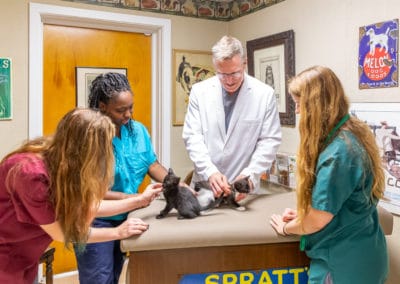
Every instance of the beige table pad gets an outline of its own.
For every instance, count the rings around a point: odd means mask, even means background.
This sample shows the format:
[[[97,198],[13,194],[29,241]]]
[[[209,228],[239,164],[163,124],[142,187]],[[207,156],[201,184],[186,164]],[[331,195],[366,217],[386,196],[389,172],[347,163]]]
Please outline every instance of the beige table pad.
[[[165,207],[165,200],[161,199],[153,201],[151,205],[145,208],[131,212],[129,216],[141,218],[150,225],[149,230],[139,236],[132,237],[121,242],[121,249],[124,251],[139,251],[196,247],[222,246],[294,242],[299,240],[299,236],[292,236],[288,237],[278,236],[269,224],[270,216],[275,213],[281,214],[286,207],[295,208],[295,192],[282,190],[282,193],[255,195],[251,195],[241,202],[247,209],[246,211],[239,211],[226,207],[217,208],[206,212],[201,216],[194,219],[177,219],[177,213],[174,208],[164,219],[156,219],[155,216]],[[378,209],[381,224],[386,235],[391,234],[393,227],[393,215],[382,208]]]
[[[139,217],[150,225],[149,230],[141,235],[132,237],[121,242],[121,249],[124,251],[138,251],[198,247],[221,246],[291,242],[298,241],[299,237],[295,236],[287,237],[278,236],[269,223],[270,217],[273,213],[282,213],[285,207],[290,207],[295,208],[295,192],[286,192],[277,194],[251,195],[241,202],[247,209],[244,211],[240,211],[224,206],[209,211],[203,212],[203,215],[193,219],[177,219],[177,213],[174,208],[164,219],[156,219],[155,216],[165,207],[165,200],[154,200],[151,205],[145,208],[131,212],[129,217]]]

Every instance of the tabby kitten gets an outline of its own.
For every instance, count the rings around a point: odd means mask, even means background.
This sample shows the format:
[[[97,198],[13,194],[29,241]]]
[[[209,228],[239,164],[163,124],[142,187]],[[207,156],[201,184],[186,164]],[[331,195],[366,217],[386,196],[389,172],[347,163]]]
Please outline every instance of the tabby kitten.
[[[196,197],[190,189],[186,187],[179,185],[180,181],[180,177],[176,176],[171,168],[170,168],[163,182],[163,193],[166,201],[166,205],[164,209],[156,216],[157,219],[164,218],[174,207],[178,213],[178,219],[190,219],[199,216],[201,211],[210,209],[214,205],[210,202],[209,206],[202,207]]]

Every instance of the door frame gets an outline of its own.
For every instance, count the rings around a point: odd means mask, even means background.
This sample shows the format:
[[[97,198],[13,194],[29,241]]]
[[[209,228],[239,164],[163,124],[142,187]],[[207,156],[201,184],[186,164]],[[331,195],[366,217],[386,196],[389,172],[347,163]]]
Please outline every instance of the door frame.
[[[152,124],[151,135],[154,148],[160,162],[167,168],[170,164],[171,102],[171,23],[170,19],[164,19],[127,14],[84,9],[35,3],[30,3],[29,8],[29,79],[28,112],[28,135],[29,139],[43,135],[43,24],[52,24],[68,26],[141,33],[151,35],[152,39],[151,48],[152,65],[151,69],[152,107]]]

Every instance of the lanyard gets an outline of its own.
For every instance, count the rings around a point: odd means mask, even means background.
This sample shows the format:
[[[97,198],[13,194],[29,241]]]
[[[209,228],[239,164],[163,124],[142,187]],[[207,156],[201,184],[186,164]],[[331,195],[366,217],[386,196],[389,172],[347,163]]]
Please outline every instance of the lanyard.
[[[327,137],[324,143],[326,146],[332,137],[336,132],[346,121],[350,119],[350,115],[348,114],[346,114],[339,122],[330,132]]]

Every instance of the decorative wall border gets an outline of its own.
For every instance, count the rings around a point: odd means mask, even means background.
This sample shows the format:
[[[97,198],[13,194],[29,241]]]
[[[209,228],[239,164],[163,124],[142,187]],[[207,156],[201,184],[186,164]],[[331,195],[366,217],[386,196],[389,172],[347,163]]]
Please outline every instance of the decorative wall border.
[[[199,18],[222,21],[229,21],[284,1],[286,0],[228,0],[224,1],[218,0],[62,0],[64,1],[90,4],[129,9],[168,14],[174,15]]]

